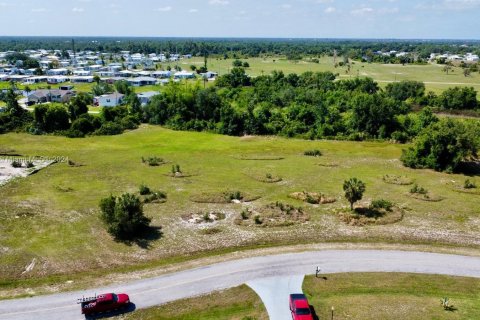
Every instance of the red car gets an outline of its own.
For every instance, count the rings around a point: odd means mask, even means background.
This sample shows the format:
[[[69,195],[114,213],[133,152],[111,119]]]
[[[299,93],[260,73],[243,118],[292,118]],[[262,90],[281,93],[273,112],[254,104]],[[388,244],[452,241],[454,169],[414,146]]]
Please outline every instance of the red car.
[[[106,312],[114,310],[128,307],[130,303],[129,295],[125,294],[106,293],[106,294],[97,295],[94,297],[82,298],[77,302],[81,304],[81,308],[82,314],[89,315],[97,313]]]
[[[308,301],[305,295],[303,294],[291,294],[289,300],[290,307],[292,318],[294,320],[313,320],[313,318]]]

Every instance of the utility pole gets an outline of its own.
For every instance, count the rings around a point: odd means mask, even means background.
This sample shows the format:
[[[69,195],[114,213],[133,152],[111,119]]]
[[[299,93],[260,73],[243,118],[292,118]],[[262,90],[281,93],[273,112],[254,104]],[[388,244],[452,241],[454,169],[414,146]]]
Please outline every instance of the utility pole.
[[[75,42],[73,38],[72,39],[72,50],[73,52],[72,65],[76,65],[76,57],[75,46]]]
[[[334,320],[334,308],[332,305],[331,310],[331,320]]]

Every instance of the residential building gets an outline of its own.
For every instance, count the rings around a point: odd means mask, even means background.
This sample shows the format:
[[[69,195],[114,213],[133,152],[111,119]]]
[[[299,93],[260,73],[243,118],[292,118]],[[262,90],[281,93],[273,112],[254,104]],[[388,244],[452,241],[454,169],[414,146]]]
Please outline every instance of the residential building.
[[[39,103],[54,102],[65,103],[69,101],[75,94],[73,91],[52,89],[53,90],[44,89],[40,89],[42,90],[37,90],[30,93],[27,98],[29,103]]]
[[[94,104],[99,106],[106,107],[114,107],[120,105],[123,101],[124,95],[117,92],[115,92],[116,93],[102,95],[94,98]]]
[[[150,92],[145,92],[137,94],[137,98],[138,97],[140,101],[142,106],[146,105],[149,101],[150,103],[151,98],[155,96],[160,94],[160,92],[154,91],[148,91]]]
[[[140,86],[153,85],[157,84],[157,79],[152,77],[138,77],[134,78],[130,78],[126,80],[133,86]]]

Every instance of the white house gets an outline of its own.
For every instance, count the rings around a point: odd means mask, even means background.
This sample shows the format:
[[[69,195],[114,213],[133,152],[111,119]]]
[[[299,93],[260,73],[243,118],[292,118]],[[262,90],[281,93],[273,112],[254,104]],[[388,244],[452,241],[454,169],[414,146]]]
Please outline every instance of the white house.
[[[68,71],[66,68],[60,68],[56,69],[51,69],[47,71],[47,75],[50,76],[67,75]]]
[[[99,106],[106,107],[114,107],[120,105],[123,101],[123,99],[124,95],[117,92],[115,92],[115,93],[102,95],[94,98],[94,104]]]
[[[167,79],[165,78],[170,78],[172,74],[171,71],[156,71],[152,73],[152,76],[156,78]]]
[[[26,84],[33,84],[42,82],[46,82],[47,81],[47,77],[45,76],[35,76],[25,79],[24,82]]]
[[[150,101],[152,97],[160,94],[160,92],[152,91],[148,91],[150,92],[145,92],[137,94],[137,98],[138,97],[140,101],[142,106],[146,105]]]
[[[63,76],[49,76],[51,77],[47,77],[47,83],[52,84],[64,83],[65,82],[69,80],[67,77]]]
[[[130,78],[126,80],[133,86],[140,86],[153,85],[157,84],[157,79],[152,77],[138,77],[134,78]]]
[[[90,76],[91,74],[91,72],[87,70],[74,70],[73,73],[74,76]]]
[[[94,81],[94,77],[92,76],[74,76],[70,79],[72,83],[92,83]]]
[[[218,73],[210,71],[205,72],[207,73],[201,73],[201,76],[206,79],[215,79],[218,75]]]
[[[174,79],[190,79],[195,78],[195,74],[192,72],[188,72],[183,70],[179,72],[176,72],[174,75]]]

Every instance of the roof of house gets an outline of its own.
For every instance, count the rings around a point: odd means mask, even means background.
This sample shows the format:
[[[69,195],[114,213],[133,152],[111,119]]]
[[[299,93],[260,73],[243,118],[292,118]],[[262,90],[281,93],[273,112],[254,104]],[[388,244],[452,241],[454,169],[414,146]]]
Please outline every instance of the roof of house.
[[[98,98],[102,97],[100,98],[113,99],[121,99],[125,96],[123,94],[116,92],[109,94],[105,94],[98,97]]]
[[[160,92],[154,91],[147,91],[149,92],[145,92],[137,94],[137,95],[139,98],[142,97],[149,98],[154,96],[160,94]]]

